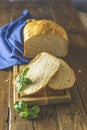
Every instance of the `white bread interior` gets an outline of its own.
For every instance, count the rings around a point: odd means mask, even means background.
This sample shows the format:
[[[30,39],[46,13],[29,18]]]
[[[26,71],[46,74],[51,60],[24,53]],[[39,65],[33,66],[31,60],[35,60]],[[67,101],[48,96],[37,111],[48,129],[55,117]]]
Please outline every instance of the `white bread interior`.
[[[28,85],[27,88],[26,87],[22,94],[25,95],[31,95],[36,93],[43,88],[46,87],[50,79],[55,75],[59,68],[60,64],[59,60],[55,57],[47,53],[43,52],[39,54],[24,68],[27,68],[28,66],[29,69],[25,77],[30,79],[32,80],[32,84]]]
[[[63,39],[57,36],[46,35],[44,34],[45,35],[39,34],[41,35],[34,36],[29,39],[25,42],[25,51],[26,49],[25,54],[25,56],[29,58],[33,58],[34,57],[41,52],[46,51],[46,52],[51,54],[55,56],[64,57],[66,56],[68,52],[68,48],[67,45],[68,47],[68,42],[67,42]]]

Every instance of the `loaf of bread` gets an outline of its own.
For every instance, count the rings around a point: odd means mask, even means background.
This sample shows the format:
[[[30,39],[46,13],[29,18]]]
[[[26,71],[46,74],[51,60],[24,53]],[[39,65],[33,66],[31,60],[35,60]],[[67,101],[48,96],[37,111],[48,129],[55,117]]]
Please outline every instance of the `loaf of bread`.
[[[65,61],[59,58],[58,59],[60,62],[60,66],[57,73],[56,74],[50,81],[48,84],[48,88],[49,87],[55,90],[63,90],[71,88],[74,84],[76,79],[75,76],[73,69],[71,68],[70,67]]]
[[[55,75],[59,68],[60,64],[59,60],[55,57],[47,53],[44,52],[39,54],[24,68],[29,68],[29,69],[25,77],[26,78],[27,78],[31,79],[32,83],[33,84],[28,85],[24,90],[22,93],[24,95],[31,95],[37,92],[43,88],[46,87],[50,79]],[[18,84],[18,82],[16,82],[16,86],[17,85],[20,87]]]
[[[38,53],[43,52],[47,52],[55,56],[64,57],[67,55],[68,49],[68,37],[64,29],[60,26],[54,22],[50,20],[45,20],[45,19],[43,20],[34,20],[30,22],[28,22],[25,26],[23,31],[24,41],[24,56],[28,58],[34,58]]]

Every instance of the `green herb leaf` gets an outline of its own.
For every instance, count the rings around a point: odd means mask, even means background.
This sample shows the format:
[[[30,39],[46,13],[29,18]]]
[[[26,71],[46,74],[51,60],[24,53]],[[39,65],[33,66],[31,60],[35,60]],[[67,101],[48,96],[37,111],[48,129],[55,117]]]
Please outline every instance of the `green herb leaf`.
[[[14,104],[14,109],[18,112],[27,111],[28,110],[28,106],[26,102],[22,101],[18,102]]]
[[[32,84],[32,82],[29,78],[25,78],[25,76],[27,73],[29,69],[30,68],[25,68],[23,72],[21,73],[23,74],[18,75],[16,79],[16,82],[18,82],[17,86],[16,84],[17,91],[19,94],[23,92],[23,91],[27,86],[28,85]]]
[[[15,104],[14,105],[14,109],[18,112],[20,117],[23,118],[30,119],[28,120],[36,119],[38,116],[39,111],[40,113],[40,107],[39,106],[35,106],[31,108],[28,108],[28,106],[26,102],[25,101],[21,101]]]
[[[20,110],[21,111],[27,111],[28,107],[27,103],[25,101],[21,101],[18,103]]]
[[[40,111],[40,107],[38,106],[34,106],[31,108],[29,108],[29,112],[28,117],[29,119],[33,119],[37,118],[38,114]]]
[[[40,111],[40,107],[38,106],[33,106],[31,109],[32,112],[38,114]]]
[[[19,83],[16,87],[18,93],[21,94],[26,87],[28,85],[26,84],[23,82],[24,83]]]
[[[30,68],[25,68],[22,73],[22,74],[24,78],[27,73],[29,69]]]
[[[18,103],[17,103],[15,104],[14,105],[14,109],[18,112],[20,112],[20,109]]]
[[[16,79],[17,82],[20,82],[22,79],[23,78],[22,75],[18,75]]]
[[[32,84],[32,81],[28,78],[24,78],[24,83],[28,84],[26,85]]]
[[[20,112],[19,115],[21,118],[27,118],[28,116],[28,111],[22,111],[24,112]]]

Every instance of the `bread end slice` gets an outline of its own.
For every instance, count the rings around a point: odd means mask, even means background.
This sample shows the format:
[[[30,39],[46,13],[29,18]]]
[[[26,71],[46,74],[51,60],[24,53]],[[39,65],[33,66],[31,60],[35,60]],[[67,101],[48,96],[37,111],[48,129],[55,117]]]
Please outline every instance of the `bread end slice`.
[[[72,68],[70,68],[68,64],[64,61],[61,59],[59,59],[60,63],[60,67],[58,71],[55,76],[51,79],[48,85],[48,87],[52,88],[50,89],[59,90],[63,90],[71,88],[74,84],[76,79],[75,74]]]

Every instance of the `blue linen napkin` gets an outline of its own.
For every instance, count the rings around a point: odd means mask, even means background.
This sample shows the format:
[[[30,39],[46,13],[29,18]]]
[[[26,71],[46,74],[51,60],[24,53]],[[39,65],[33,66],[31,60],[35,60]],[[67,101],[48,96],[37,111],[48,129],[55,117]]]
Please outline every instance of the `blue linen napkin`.
[[[11,22],[4,26],[0,28],[0,70],[8,68],[15,65],[19,65],[21,64],[28,63],[30,60],[24,57],[24,50],[23,35],[23,29],[26,24],[26,20],[30,18],[32,18],[32,17],[28,10],[24,10],[26,11],[23,11],[21,16],[17,19],[16,20]]]

